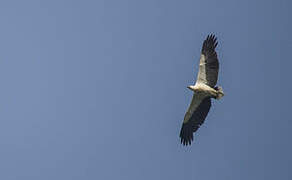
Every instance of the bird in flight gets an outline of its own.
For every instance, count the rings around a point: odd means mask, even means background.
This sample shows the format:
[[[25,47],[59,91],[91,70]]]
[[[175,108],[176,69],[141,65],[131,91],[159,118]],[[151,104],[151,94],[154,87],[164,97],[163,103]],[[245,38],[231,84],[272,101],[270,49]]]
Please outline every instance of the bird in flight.
[[[184,117],[184,119],[180,133],[181,143],[184,145],[190,145],[194,138],[194,134],[203,123],[210,109],[211,105],[211,99],[221,99],[224,95],[222,87],[215,87],[218,77],[219,64],[217,56],[215,49],[218,43],[216,36],[212,34],[207,36],[203,43],[200,59],[199,66],[199,71],[197,76],[197,80],[195,84],[187,87],[194,93],[189,107]]]

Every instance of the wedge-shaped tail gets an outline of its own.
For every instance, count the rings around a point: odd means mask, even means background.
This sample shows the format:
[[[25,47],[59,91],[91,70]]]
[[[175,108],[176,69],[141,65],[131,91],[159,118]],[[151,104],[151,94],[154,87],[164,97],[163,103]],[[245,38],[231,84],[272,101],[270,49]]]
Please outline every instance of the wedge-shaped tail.
[[[217,92],[217,96],[216,99],[218,99],[218,100],[222,98],[224,95],[223,88],[219,86],[214,88]]]

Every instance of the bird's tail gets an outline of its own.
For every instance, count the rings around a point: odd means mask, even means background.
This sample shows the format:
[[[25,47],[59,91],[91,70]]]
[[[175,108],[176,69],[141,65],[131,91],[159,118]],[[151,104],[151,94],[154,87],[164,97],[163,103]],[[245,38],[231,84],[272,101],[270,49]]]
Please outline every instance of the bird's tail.
[[[224,93],[222,87],[218,86],[219,87],[215,87],[215,89],[217,92],[216,100],[217,98],[218,100],[221,99],[224,95]]]

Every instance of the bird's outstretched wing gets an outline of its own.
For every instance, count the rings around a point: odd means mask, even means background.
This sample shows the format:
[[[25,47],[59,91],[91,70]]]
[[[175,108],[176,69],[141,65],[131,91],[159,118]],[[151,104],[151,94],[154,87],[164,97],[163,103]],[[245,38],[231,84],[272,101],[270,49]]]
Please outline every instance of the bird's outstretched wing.
[[[210,109],[211,105],[211,101],[210,97],[204,97],[197,95],[194,94],[192,101],[185,115],[180,134],[181,142],[184,145],[190,145],[193,140],[193,133],[197,131],[199,127],[203,124],[206,117]]]
[[[197,83],[202,83],[207,85],[213,88],[216,85],[218,77],[219,64],[216,51],[215,50],[216,47],[218,43],[217,42],[217,38],[214,36],[216,35],[208,35],[206,39],[207,40],[204,40],[201,52],[200,62],[198,75],[197,78]]]

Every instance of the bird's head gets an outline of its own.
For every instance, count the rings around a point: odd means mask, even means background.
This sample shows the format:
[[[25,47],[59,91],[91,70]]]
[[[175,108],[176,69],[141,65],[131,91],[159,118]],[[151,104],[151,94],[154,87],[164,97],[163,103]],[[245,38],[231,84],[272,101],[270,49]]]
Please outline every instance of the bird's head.
[[[195,86],[191,85],[186,88],[190,89],[191,91],[195,91]]]

